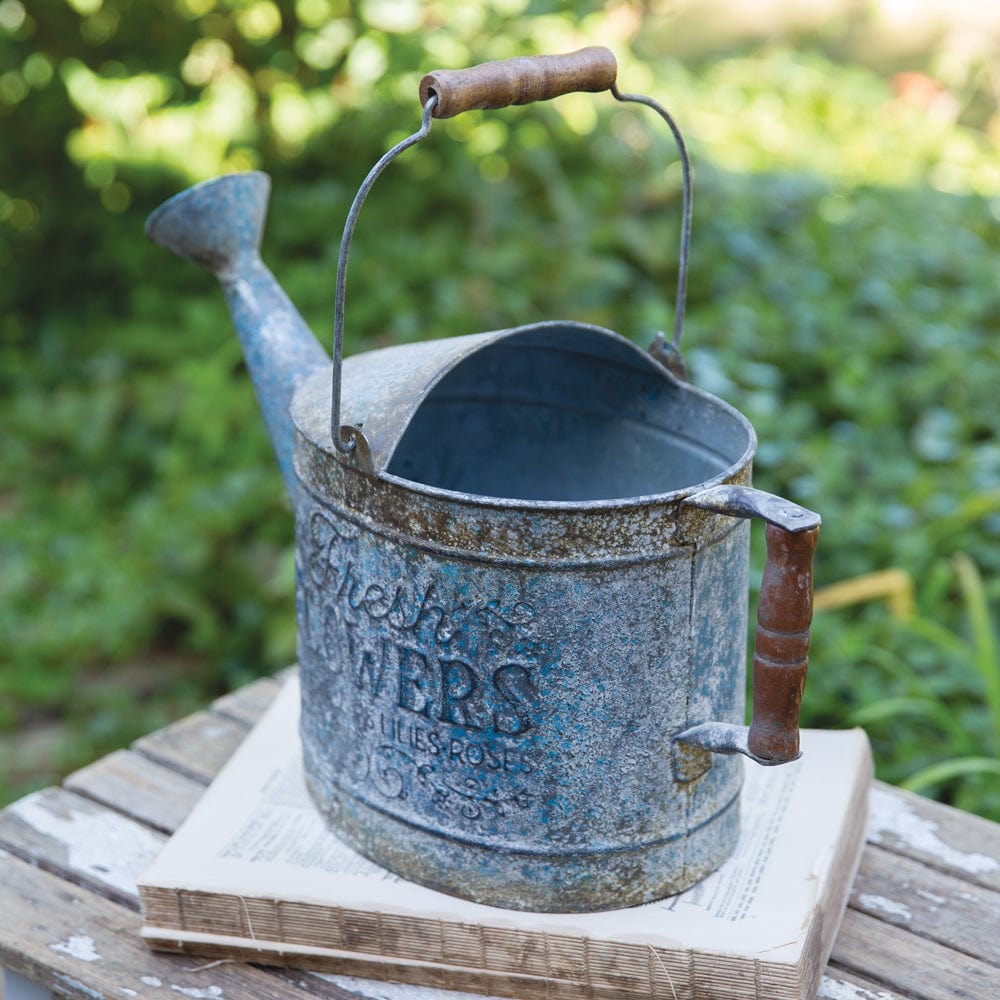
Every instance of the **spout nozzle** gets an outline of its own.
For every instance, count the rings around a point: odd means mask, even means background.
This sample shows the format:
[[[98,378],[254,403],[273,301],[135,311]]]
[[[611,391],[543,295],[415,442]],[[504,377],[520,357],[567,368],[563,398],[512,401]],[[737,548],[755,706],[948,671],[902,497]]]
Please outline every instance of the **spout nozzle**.
[[[221,280],[238,269],[241,261],[258,258],[270,191],[270,179],[265,173],[254,171],[223,176],[198,184],[168,200],[150,215],[145,224],[145,232],[151,240],[200,265]]]
[[[168,200],[148,218],[145,229],[150,239],[212,272],[222,285],[289,494],[294,496],[296,484],[293,462],[295,433],[288,409],[297,386],[314,370],[330,365],[327,356],[259,256],[271,180],[261,171],[226,175],[197,185]]]

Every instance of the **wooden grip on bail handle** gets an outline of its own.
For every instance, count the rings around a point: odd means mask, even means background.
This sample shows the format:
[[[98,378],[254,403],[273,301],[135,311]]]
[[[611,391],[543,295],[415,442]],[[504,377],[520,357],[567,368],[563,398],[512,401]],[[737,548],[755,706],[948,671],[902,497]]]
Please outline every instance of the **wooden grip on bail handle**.
[[[769,523],[766,527],[767,558],[759,597],[753,663],[753,713],[748,735],[749,750],[758,757],[779,762],[794,760],[799,754],[798,716],[807,674],[813,602],[812,562],[819,531],[818,527],[795,533]]]
[[[432,113],[434,118],[448,118],[472,109],[497,109],[549,99],[572,92],[597,92],[610,89],[616,81],[617,63],[611,51],[601,46],[591,46],[569,54],[514,58],[486,63],[460,70],[436,70],[424,76],[420,85],[420,101],[423,106],[431,96],[437,96],[438,102]]]

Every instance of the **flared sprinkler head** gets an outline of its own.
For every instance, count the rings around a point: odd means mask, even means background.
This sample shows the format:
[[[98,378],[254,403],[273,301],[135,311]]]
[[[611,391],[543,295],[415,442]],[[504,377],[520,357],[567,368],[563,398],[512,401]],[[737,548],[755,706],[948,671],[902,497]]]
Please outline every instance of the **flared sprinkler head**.
[[[168,200],[150,215],[146,222],[145,232],[151,240],[200,265],[222,280],[239,269],[247,258],[256,259],[259,254],[271,186],[269,177],[262,172],[254,171],[223,176],[198,184]]]

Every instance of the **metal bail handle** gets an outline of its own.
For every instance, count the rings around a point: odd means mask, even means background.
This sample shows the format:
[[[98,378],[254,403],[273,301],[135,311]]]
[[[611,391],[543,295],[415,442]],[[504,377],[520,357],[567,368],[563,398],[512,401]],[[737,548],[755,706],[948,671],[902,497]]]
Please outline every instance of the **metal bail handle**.
[[[798,717],[807,671],[813,603],[812,563],[821,521],[818,514],[767,492],[736,485],[721,485],[698,492],[682,501],[684,505],[739,518],[760,518],[766,521],[767,555],[759,598],[753,662],[752,694],[753,710],[750,728],[712,721],[699,724],[675,736],[673,740],[723,754],[741,753],[766,766],[787,763],[800,757]]]
[[[375,180],[398,155],[427,136],[433,118],[447,118],[472,109],[497,109],[551,99],[568,93],[609,91],[617,101],[640,103],[656,111],[669,126],[678,148],[682,167],[683,201],[673,344],[676,353],[681,338],[685,308],[692,211],[691,168],[686,146],[676,123],[663,106],[645,95],[621,93],[616,86],[617,64],[612,51],[596,45],[569,54],[522,57],[487,63],[461,70],[438,70],[424,76],[419,87],[423,114],[421,128],[385,153],[370,171],[357,192],[346,221],[339,254],[335,297],[331,407],[331,435],[336,449],[345,455],[355,451],[354,460],[365,468],[366,441],[359,427],[340,425],[346,273],[351,242],[360,210]]]

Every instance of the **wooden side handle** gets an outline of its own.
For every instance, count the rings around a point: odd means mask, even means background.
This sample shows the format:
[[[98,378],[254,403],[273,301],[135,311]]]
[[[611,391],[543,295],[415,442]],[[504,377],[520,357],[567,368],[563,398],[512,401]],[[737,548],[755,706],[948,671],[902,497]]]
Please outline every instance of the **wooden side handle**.
[[[813,603],[812,563],[819,527],[795,533],[770,523],[766,527],[767,558],[759,597],[753,666],[753,714],[748,736],[748,747],[755,756],[778,763],[794,760],[799,754],[798,716],[807,673]]]
[[[683,505],[739,518],[762,518],[766,523],[767,557],[759,596],[752,683],[753,716],[749,729],[713,722],[693,727],[675,738],[720,753],[745,753],[760,764],[783,764],[799,757],[798,715],[807,673],[813,603],[812,561],[821,522],[819,514],[772,494],[736,484],[722,484],[702,490],[682,500]]]
[[[614,55],[605,47],[591,46],[570,54],[521,57],[485,63],[463,70],[438,70],[424,76],[420,85],[420,101],[423,106],[433,94],[439,100],[433,111],[433,118],[449,118],[469,109],[496,109],[546,100],[572,92],[597,92],[610,89],[616,81],[617,67]]]

